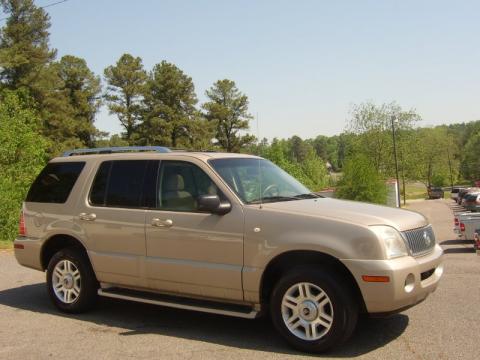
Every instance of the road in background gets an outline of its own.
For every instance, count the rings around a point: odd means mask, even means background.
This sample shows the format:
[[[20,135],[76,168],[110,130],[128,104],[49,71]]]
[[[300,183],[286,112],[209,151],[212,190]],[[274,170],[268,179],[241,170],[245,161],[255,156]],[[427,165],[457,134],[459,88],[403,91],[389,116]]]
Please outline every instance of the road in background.
[[[58,313],[50,303],[45,288],[43,273],[21,267],[17,264],[11,251],[0,251],[0,359],[44,359],[51,358],[90,359],[151,358],[178,359],[305,359],[311,356],[291,350],[275,333],[268,320],[246,320],[159,307],[150,305],[102,299],[97,309],[89,313],[71,316]],[[445,274],[437,291],[421,304],[405,312],[386,319],[366,319],[361,322],[353,337],[347,344],[326,354],[321,358],[400,359],[477,359],[479,354],[480,318],[480,258],[473,253],[471,244],[457,240],[452,230],[453,218],[449,200],[431,200],[412,203],[409,208],[427,216],[434,226],[438,241],[445,249]]]

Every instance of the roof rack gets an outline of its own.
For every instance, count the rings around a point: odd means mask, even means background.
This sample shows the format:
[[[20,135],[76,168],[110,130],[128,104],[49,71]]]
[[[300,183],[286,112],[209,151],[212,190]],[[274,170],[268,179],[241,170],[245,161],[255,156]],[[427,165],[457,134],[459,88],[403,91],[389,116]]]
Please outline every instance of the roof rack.
[[[100,154],[120,153],[125,152],[144,152],[149,151],[163,153],[167,153],[172,151],[168,147],[155,146],[126,146],[124,147],[113,147],[93,148],[77,149],[65,151],[62,155],[62,157],[67,157],[77,155]]]

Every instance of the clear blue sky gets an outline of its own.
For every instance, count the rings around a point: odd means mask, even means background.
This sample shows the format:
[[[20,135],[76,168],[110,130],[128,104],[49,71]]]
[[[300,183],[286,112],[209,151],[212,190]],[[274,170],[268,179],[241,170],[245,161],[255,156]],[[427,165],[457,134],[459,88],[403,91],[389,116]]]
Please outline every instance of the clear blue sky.
[[[250,113],[260,116],[260,137],[275,137],[332,135],[343,131],[352,104],[370,100],[378,103],[396,101],[404,108],[416,108],[423,118],[423,125],[480,120],[480,1],[379,1],[291,1],[238,1],[218,0],[212,1],[96,0],[70,0],[47,9],[51,17],[51,45],[58,49],[58,55],[71,54],[85,58],[90,68],[99,74],[126,52],[142,58],[147,69],[162,60],[173,62],[193,78],[200,103],[205,100],[204,92],[214,81],[224,78],[232,79],[250,97]],[[103,109],[97,117],[97,127],[115,134],[122,131],[116,118]],[[38,5],[50,4],[55,0],[37,0]],[[252,122],[252,131],[256,134],[256,124]]]

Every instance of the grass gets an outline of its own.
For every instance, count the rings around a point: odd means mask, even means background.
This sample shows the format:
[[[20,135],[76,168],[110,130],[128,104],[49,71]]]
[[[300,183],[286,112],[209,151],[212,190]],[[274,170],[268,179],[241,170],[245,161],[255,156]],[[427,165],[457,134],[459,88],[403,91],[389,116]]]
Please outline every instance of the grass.
[[[0,240],[0,249],[11,249],[13,246],[13,242],[6,240]]]
[[[406,198],[407,200],[420,199],[425,199],[427,196],[427,191],[425,185],[422,183],[414,182],[416,183],[407,183],[405,189],[406,194]],[[402,194],[402,198],[403,196],[403,191]]]
[[[425,185],[422,183],[417,182],[413,183],[407,183],[406,186],[406,198],[408,202],[408,200],[421,199],[426,199],[427,197],[427,191]],[[451,192],[446,190],[445,192],[444,190],[444,199],[450,199]],[[401,194],[403,201],[403,191]]]

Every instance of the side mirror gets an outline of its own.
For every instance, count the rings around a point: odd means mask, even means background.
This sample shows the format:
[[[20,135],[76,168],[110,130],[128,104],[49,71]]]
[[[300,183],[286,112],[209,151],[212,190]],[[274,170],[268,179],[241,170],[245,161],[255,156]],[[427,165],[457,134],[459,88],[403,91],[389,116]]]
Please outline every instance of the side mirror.
[[[198,208],[199,211],[203,211],[221,215],[227,214],[231,209],[231,205],[228,201],[221,202],[221,201],[218,195],[202,195],[197,198]]]

